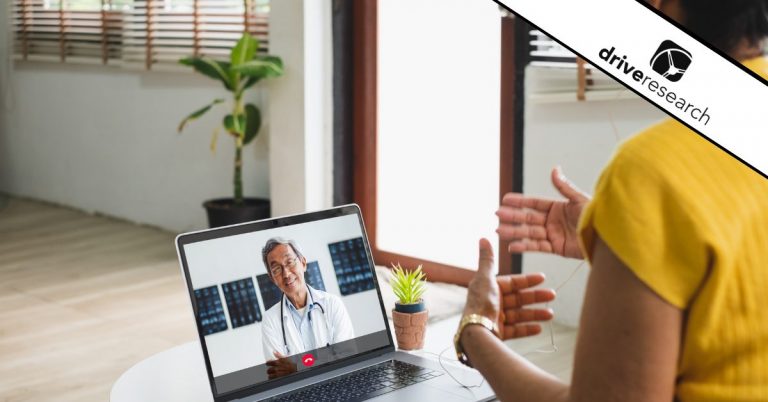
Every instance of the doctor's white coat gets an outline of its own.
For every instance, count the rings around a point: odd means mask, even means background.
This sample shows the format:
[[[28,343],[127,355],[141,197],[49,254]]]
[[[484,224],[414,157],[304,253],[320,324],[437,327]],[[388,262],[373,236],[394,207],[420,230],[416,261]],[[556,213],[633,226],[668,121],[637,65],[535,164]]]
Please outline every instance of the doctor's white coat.
[[[351,320],[342,301],[338,296],[319,290],[310,287],[311,297],[324,308],[325,315],[319,308],[315,308],[312,313],[311,327],[317,347],[323,347],[329,344],[334,344],[354,338],[354,331]],[[304,346],[300,335],[288,308],[284,308],[282,316],[280,307],[286,297],[281,297],[280,302],[272,306],[265,314],[262,324],[263,349],[265,360],[274,360],[273,351],[277,351],[285,356],[289,355],[284,342],[281,321],[284,325],[285,331],[285,338],[290,350],[290,356],[305,352]],[[330,329],[330,335],[326,332]]]

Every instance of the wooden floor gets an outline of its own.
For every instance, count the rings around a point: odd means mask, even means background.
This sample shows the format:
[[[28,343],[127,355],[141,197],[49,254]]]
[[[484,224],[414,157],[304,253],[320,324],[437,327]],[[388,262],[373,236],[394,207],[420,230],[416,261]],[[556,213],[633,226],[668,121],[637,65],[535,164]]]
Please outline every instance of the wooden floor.
[[[174,251],[172,233],[46,204],[0,196],[0,401],[108,401],[111,386],[125,370],[147,357],[177,345],[197,339],[193,318]],[[561,352],[552,354],[540,353],[529,354],[529,358],[564,379],[569,378],[575,332],[568,330],[557,334]],[[526,353],[548,342],[540,336],[512,346],[520,352]]]
[[[173,235],[159,230],[40,203],[10,199],[0,205],[0,401],[108,401],[110,388],[119,375],[142,359],[173,346],[197,339],[186,291],[182,281],[173,245]]]

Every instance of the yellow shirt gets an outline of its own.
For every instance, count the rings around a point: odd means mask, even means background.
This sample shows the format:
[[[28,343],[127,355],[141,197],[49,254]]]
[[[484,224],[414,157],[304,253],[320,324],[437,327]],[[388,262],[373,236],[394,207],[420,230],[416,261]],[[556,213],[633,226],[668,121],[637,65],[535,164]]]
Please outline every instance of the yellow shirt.
[[[623,144],[600,177],[593,199],[582,215],[579,230],[583,249],[592,253],[595,231],[620,260],[642,281],[665,300],[686,312],[677,378],[676,399],[682,401],[768,401],[768,180],[676,121],[668,119],[635,136]],[[763,77],[768,77],[768,60],[759,57],[743,64]],[[768,112],[765,126],[753,128],[768,136]]]

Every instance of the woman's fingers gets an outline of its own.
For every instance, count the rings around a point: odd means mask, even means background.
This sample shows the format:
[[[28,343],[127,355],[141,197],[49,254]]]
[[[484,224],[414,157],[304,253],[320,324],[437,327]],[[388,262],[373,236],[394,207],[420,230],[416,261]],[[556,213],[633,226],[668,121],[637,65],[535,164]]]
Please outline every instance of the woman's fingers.
[[[552,319],[554,315],[552,309],[506,309],[504,316],[504,323],[510,325],[529,322],[540,321],[547,321]]]
[[[551,171],[551,181],[560,194],[567,198],[569,201],[576,202],[586,202],[589,200],[589,196],[574,185],[568,180],[562,172],[562,168],[558,166]]]
[[[502,293],[502,310],[517,308],[532,304],[548,302],[555,299],[555,292],[550,289],[527,289],[507,294]]]
[[[516,240],[511,242],[508,246],[508,252],[514,254],[528,252],[538,252],[553,253],[553,248],[551,242],[547,240],[534,240],[524,239],[522,240]]]
[[[533,273],[529,274],[500,275],[496,278],[500,288],[501,293],[503,294],[532,287],[540,284],[544,282],[546,276],[542,273]]]
[[[502,240],[532,239],[537,240],[545,240],[548,238],[546,228],[541,225],[532,225],[522,224],[518,225],[504,224],[500,224],[496,230]]]
[[[510,325],[506,325],[503,327],[502,338],[505,340],[535,335],[539,334],[541,331],[541,325],[533,323],[526,323],[524,324]]]
[[[504,223],[538,225],[543,225],[546,221],[546,214],[538,211],[527,209],[516,208],[502,205],[496,212],[500,222]]]
[[[502,199],[502,205],[517,208],[528,208],[536,210],[540,212],[548,212],[554,200],[532,197],[528,197],[519,193],[506,193]]]

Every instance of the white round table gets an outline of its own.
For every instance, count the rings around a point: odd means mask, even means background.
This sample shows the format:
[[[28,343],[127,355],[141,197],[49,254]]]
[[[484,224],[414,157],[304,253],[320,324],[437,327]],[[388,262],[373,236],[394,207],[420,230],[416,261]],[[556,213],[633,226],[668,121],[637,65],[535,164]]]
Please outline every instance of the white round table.
[[[200,344],[195,341],[172,348],[152,356],[138,363],[122,374],[112,387],[110,398],[110,402],[147,402],[152,401],[175,402],[213,402]]]
[[[149,402],[153,401],[172,402],[213,402],[201,347],[197,340],[167,350],[154,355],[138,363],[122,374],[112,387],[110,398],[110,402]],[[424,350],[411,351],[423,357],[435,359],[440,352],[452,347],[452,337],[450,336],[457,326],[461,316],[457,315],[429,325],[426,333]],[[394,328],[391,321],[390,328]],[[445,364],[459,364],[447,362]]]

